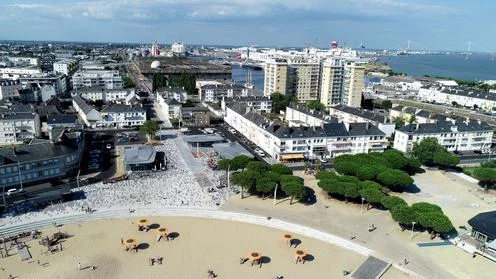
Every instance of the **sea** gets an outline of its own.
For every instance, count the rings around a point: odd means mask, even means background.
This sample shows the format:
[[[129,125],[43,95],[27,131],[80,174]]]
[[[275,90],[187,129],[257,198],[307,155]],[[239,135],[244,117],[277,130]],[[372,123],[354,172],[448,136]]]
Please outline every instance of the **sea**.
[[[413,55],[387,56],[379,57],[380,60],[390,65],[393,71],[405,73],[410,76],[420,76],[425,75],[447,77],[463,80],[479,81],[488,80],[496,80],[496,57],[490,54],[477,54],[475,53],[468,56],[461,54],[439,55]],[[232,77],[235,82],[243,85],[246,81],[248,69],[233,64],[232,69]],[[258,90],[263,91],[264,85],[264,70],[255,71],[251,69],[252,82]]]
[[[463,80],[477,81],[490,80],[496,80],[496,58],[494,54],[482,54],[474,53],[467,56],[463,54],[437,55],[409,55],[391,56],[379,57],[380,60],[388,64],[394,72],[400,72],[405,73],[410,76],[420,76],[425,75],[447,77]]]

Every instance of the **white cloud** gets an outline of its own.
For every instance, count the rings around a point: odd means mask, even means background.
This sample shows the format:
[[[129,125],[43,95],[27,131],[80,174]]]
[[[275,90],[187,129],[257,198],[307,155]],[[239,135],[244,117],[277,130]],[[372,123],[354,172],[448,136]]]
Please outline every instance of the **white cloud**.
[[[431,4],[424,4],[411,0],[144,0],[81,0],[77,2],[65,2],[36,4],[18,3],[3,6],[21,13],[35,13],[43,17],[54,18],[79,16],[103,20],[130,20],[134,19],[145,20],[153,20],[164,18],[163,14],[174,15],[180,18],[185,17],[191,19],[202,20],[207,19],[212,20],[226,18],[238,18],[268,16],[275,14],[280,17],[289,11],[296,13],[300,11],[347,15],[354,16],[368,16],[383,17],[409,15],[446,14],[457,12],[455,9],[442,6],[431,0]]]

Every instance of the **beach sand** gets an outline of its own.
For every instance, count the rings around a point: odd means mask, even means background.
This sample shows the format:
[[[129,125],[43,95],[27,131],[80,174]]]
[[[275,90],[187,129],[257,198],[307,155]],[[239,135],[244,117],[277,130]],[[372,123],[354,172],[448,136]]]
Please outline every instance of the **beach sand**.
[[[314,259],[303,264],[294,264],[294,254],[296,249],[288,247],[282,237],[283,232],[262,226],[230,221],[212,219],[177,217],[149,217],[150,223],[168,227],[169,232],[176,232],[180,235],[175,240],[156,242],[156,231],[142,232],[138,231],[135,219],[124,219],[95,221],[42,229],[43,236],[48,236],[57,231],[66,232],[74,236],[63,242],[63,251],[48,255],[40,254],[47,249],[34,240],[28,242],[33,259],[23,263],[16,254],[0,260],[0,267],[7,269],[0,272],[0,278],[7,278],[9,274],[23,278],[201,278],[207,278],[207,270],[212,269],[221,278],[272,278],[277,275],[283,275],[285,279],[290,278],[343,278],[342,270],[353,271],[367,258],[356,253],[305,237],[294,235],[303,242],[297,247],[311,255]],[[269,258],[262,268],[248,264],[239,265],[239,257],[247,257],[250,251],[256,251]],[[120,241],[130,237],[137,238],[144,248],[137,253],[122,250]],[[150,257],[164,257],[163,265],[150,266],[148,261]],[[77,268],[77,262],[81,263],[83,270]],[[38,259],[41,264],[47,263],[45,267],[38,266]],[[89,266],[96,266],[96,270],[92,270]]]

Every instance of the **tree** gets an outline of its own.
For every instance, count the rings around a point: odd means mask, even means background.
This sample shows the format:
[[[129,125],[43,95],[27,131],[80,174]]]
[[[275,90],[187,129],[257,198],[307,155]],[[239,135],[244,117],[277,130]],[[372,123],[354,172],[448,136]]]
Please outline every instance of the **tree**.
[[[481,167],[473,170],[472,175],[476,178],[483,184],[485,184],[486,188],[493,185],[496,181],[496,169],[493,168]]]
[[[153,120],[146,120],[140,128],[139,128],[141,133],[145,134],[147,136],[149,140],[153,139],[153,138],[159,129],[159,126],[157,122]]]
[[[391,213],[393,220],[399,223],[402,227],[404,226],[408,226],[412,224],[412,222],[418,222],[418,217],[415,211],[410,206],[404,205],[398,205],[400,206],[393,207],[391,211]]]
[[[361,190],[360,189],[359,193],[361,197],[365,199],[368,203],[367,210],[368,210],[370,205],[380,204],[381,200],[385,195],[382,191],[375,189],[369,188],[365,188]]]
[[[420,203],[415,203],[411,206],[414,210],[420,214],[433,213],[438,213],[443,214],[442,208],[437,205],[425,202],[418,202]]]
[[[271,165],[270,168],[271,171],[276,172],[282,175],[292,175],[293,173],[293,171],[287,166],[283,164],[273,164],[275,165]]]
[[[438,143],[437,139],[432,137],[429,137],[422,139],[419,143],[415,142],[413,146],[412,151],[413,156],[419,160],[422,164],[432,164],[434,155],[437,151],[442,150],[442,146]]]
[[[312,109],[317,111],[321,111],[325,110],[325,105],[320,102],[321,101],[315,100],[310,100],[312,101],[308,101],[306,105],[309,109]]]
[[[408,162],[407,158],[400,152],[396,150],[392,149],[383,152],[382,157],[387,160],[392,169],[404,169]]]
[[[350,184],[345,188],[344,193],[344,195],[346,198],[355,199],[359,198],[361,196],[360,191],[360,187],[356,184],[348,183],[346,184]]]
[[[408,122],[410,125],[416,122],[416,115],[414,114],[412,114],[409,119]]]
[[[281,174],[276,172],[270,171],[267,172],[263,174],[264,176],[269,178],[272,181],[277,184],[279,184],[281,179]]]
[[[384,100],[382,103],[382,108],[387,109],[391,109],[392,107],[392,102],[389,100]]]
[[[413,180],[408,174],[403,171],[399,170],[394,170],[390,169],[383,172],[377,175],[377,180],[383,185],[392,190],[400,191],[404,190],[405,187],[412,184]]]
[[[260,177],[260,174],[254,171],[248,170],[249,171],[240,172],[236,173],[231,176],[231,183],[237,185],[239,185],[242,189],[241,198],[245,198],[244,197],[243,189],[249,192],[253,191],[253,189],[255,185],[256,180]]]
[[[405,125],[404,118],[402,117],[395,117],[393,120],[393,121],[395,124],[395,129],[398,129],[404,126]]]
[[[458,107],[458,103],[456,101],[452,101],[452,106],[454,107]]]
[[[281,190],[285,192],[287,196],[291,196],[290,204],[292,204],[294,198],[299,199],[303,195],[305,190],[304,189],[303,179],[299,177],[290,175],[282,175],[280,185],[281,183]]]
[[[261,176],[256,179],[256,190],[263,193],[263,199],[265,199],[265,195],[268,193],[271,193],[275,188],[276,183],[275,182],[270,179],[272,178],[265,176]]]
[[[156,92],[157,89],[167,86],[167,78],[164,74],[160,73],[154,73],[152,79],[152,88],[153,92]]]
[[[337,179],[338,176],[333,172],[329,171],[320,171],[315,175],[316,179],[322,180],[323,179],[331,178],[333,179]]]
[[[452,223],[448,217],[446,215],[442,214],[438,214],[437,216],[436,214],[435,222],[433,222],[432,229],[434,232],[441,233],[447,233],[453,230],[454,228]]]
[[[123,84],[124,88],[134,88],[135,86],[135,84],[131,78],[127,76],[125,76],[121,79],[123,80]]]
[[[456,156],[450,155],[447,151],[443,150],[437,150],[433,155],[433,162],[436,164],[446,167],[453,167],[457,165],[460,161],[460,158]]]
[[[291,103],[298,103],[298,99],[296,96],[292,96],[284,95],[278,92],[275,92],[271,94],[272,106],[272,112],[274,113],[278,113],[282,110],[286,110],[284,109]]]
[[[169,85],[175,87],[181,87],[185,89],[183,90],[186,90],[188,94],[192,94],[194,95],[198,94],[198,91],[196,87],[196,79],[194,75],[192,74],[187,73],[183,73],[178,77],[172,77],[169,82]]]
[[[381,185],[373,181],[362,181],[364,182],[360,182],[359,185],[361,189],[372,189],[383,192],[384,187]]]
[[[378,173],[378,169],[372,166],[364,165],[365,166],[360,166],[356,171],[356,176],[361,180],[375,180]]]
[[[267,164],[264,163],[259,161],[251,161],[246,165],[246,169],[248,170],[252,170],[259,173],[263,173],[267,171],[268,167]]]
[[[222,159],[218,161],[217,166],[218,164],[219,169],[224,170],[228,170],[229,168],[229,166],[231,162],[231,160],[227,159]]]
[[[344,161],[336,162],[335,160],[335,170],[339,173],[345,175],[354,175],[356,174],[357,166],[356,164],[349,162]]]
[[[404,200],[396,196],[384,196],[381,200],[381,205],[382,203],[383,207],[389,210],[397,206],[406,206],[407,204]]]
[[[238,156],[237,156],[232,159],[231,160],[231,170],[235,171],[236,170],[244,170],[249,162],[253,159],[249,157],[244,155],[240,155]]]

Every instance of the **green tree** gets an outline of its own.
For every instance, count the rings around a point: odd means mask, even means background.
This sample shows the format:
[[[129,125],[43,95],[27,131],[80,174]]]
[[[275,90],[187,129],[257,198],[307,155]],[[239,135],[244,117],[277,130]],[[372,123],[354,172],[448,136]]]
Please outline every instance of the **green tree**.
[[[407,204],[404,200],[396,196],[384,196],[381,200],[381,205],[382,203],[383,207],[389,210],[390,210],[394,207],[399,206],[406,206]]]
[[[290,204],[292,204],[294,198],[298,199],[301,198],[305,191],[303,181],[300,177],[298,177],[290,175],[282,175],[280,185],[281,183],[281,190],[287,195],[291,197]]]
[[[271,165],[270,168],[271,171],[276,172],[282,175],[292,175],[293,173],[292,169],[287,166],[283,164],[273,164],[275,165]]]
[[[192,74],[186,73],[182,73],[180,76],[176,77],[172,77],[169,82],[169,85],[175,87],[182,87],[189,94],[195,95],[199,93],[196,87],[196,79],[194,75]]]
[[[364,181],[359,183],[361,189],[372,189],[383,192],[384,187],[381,185],[373,181]]]
[[[321,111],[325,110],[325,105],[320,102],[321,101],[315,100],[310,100],[312,101],[308,101],[306,105],[308,107],[306,108],[312,109],[317,111]]]
[[[361,197],[365,199],[368,203],[367,207],[367,211],[369,209],[371,205],[373,206],[377,204],[380,204],[381,200],[385,195],[382,191],[375,189],[369,188],[365,188],[359,191]]]
[[[454,228],[452,223],[448,217],[446,215],[442,214],[438,214],[436,217],[435,221],[432,226],[432,230],[437,233],[447,233],[453,230]]]
[[[335,162],[335,168],[336,172],[337,172],[344,175],[356,175],[356,173],[358,166],[351,162],[342,161],[338,162]]]
[[[446,167],[453,167],[460,163],[460,158],[456,156],[450,155],[447,151],[443,150],[437,150],[433,155],[433,162],[436,164]]]
[[[273,171],[269,171],[263,174],[264,176],[269,178],[272,181],[277,184],[279,184],[281,179],[281,174]]]
[[[405,205],[401,205],[394,207],[391,209],[391,213],[393,220],[399,223],[402,227],[406,226],[410,226],[413,222],[417,222],[418,224],[418,217],[414,209],[409,206]]]
[[[286,110],[285,109],[289,104],[294,103],[298,103],[298,100],[296,96],[292,96],[284,95],[278,92],[275,92],[271,94],[272,106],[272,112],[274,113],[278,113],[282,110]]]
[[[276,183],[269,177],[265,176],[259,176],[256,180],[256,186],[255,186],[257,191],[262,193],[263,195],[263,197],[261,198],[265,199],[266,194],[271,193],[275,188]]]
[[[412,114],[408,120],[408,122],[410,125],[416,122],[416,115],[414,114]]]
[[[411,206],[414,210],[420,214],[433,213],[438,213],[443,214],[442,208],[437,205],[425,202],[418,202],[420,203],[415,203]]]
[[[391,109],[392,107],[392,102],[389,100],[384,100],[382,103],[382,108],[387,109]]]
[[[256,180],[260,177],[260,174],[254,171],[249,170],[247,171],[235,173],[231,176],[231,183],[237,185],[239,185],[242,189],[241,198],[244,198],[244,194],[243,190],[245,190],[249,192],[252,192],[254,188]]]
[[[476,178],[483,184],[487,187],[493,186],[496,181],[496,169],[494,168],[481,167],[473,170],[472,175]]]
[[[164,74],[160,73],[154,73],[152,77],[152,88],[153,92],[156,92],[157,89],[167,86],[167,78]]]
[[[248,170],[252,170],[259,173],[263,173],[267,171],[268,167],[268,165],[262,162],[258,161],[251,161],[246,165],[246,169]]]
[[[402,169],[406,167],[408,163],[408,159],[400,152],[396,150],[392,149],[384,151],[382,155],[381,153],[383,159],[387,160],[389,164],[390,167],[394,169]]]
[[[154,137],[159,129],[159,126],[157,122],[153,120],[146,120],[140,128],[139,128],[141,133],[145,134],[148,138],[150,141]]]
[[[383,185],[388,188],[392,190],[399,191],[403,191],[407,186],[412,184],[413,180],[408,174],[403,171],[390,169],[390,170],[385,171],[377,175],[377,180]]]
[[[456,101],[452,101],[452,106],[454,107],[458,107],[458,103]]]
[[[329,171],[320,171],[315,175],[316,179],[320,179],[319,180],[328,178],[337,179],[338,176],[333,172]]]
[[[350,183],[346,183],[349,184],[345,189],[344,192],[344,196],[347,198],[352,199],[356,199],[360,197],[361,196],[360,191],[360,187],[356,184]]]
[[[372,166],[366,165],[362,166],[360,166],[356,171],[356,176],[361,180],[375,180],[377,175],[378,175],[378,169]]]
[[[238,155],[240,156],[237,156],[232,159],[231,160],[230,164],[231,168],[231,170],[235,171],[238,170],[243,170],[247,167],[248,163],[252,161],[253,159],[247,156],[243,155]]]
[[[125,76],[121,79],[123,80],[123,84],[124,88],[134,88],[135,86],[135,84],[131,78],[127,76]]]
[[[405,124],[404,118],[402,117],[395,117],[393,120],[393,121],[395,124],[395,129],[398,129],[404,126]]]
[[[442,146],[438,143],[437,139],[432,137],[428,137],[423,139],[418,143],[416,141],[413,145],[412,151],[412,155],[416,158],[423,164],[432,164],[434,155],[437,151],[442,150]]]
[[[217,164],[219,168],[219,169],[224,170],[228,170],[229,168],[229,167],[231,160],[227,159],[222,159],[220,160],[219,160]]]

